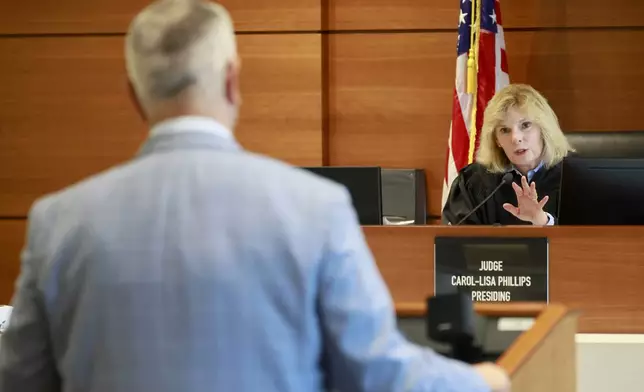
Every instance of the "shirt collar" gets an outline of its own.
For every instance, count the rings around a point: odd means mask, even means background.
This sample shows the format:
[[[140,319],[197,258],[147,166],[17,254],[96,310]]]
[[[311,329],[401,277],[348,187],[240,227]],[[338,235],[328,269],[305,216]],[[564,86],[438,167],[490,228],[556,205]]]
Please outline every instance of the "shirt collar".
[[[544,165],[544,161],[541,161],[535,168],[527,172],[526,179],[530,182],[534,176]],[[515,171],[516,173],[521,174],[519,170],[514,166],[511,166],[511,171]]]
[[[153,126],[150,132],[151,136],[174,135],[186,132],[195,132],[213,134],[226,139],[233,139],[233,135],[231,131],[222,124],[212,118],[203,116],[181,116],[165,120]]]

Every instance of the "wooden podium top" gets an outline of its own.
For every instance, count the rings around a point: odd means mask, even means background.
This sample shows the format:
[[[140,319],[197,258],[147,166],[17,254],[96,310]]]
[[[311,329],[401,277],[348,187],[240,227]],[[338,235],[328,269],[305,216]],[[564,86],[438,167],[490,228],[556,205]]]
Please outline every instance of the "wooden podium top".
[[[534,322],[530,328],[522,333],[505,351],[496,363],[510,375],[513,390],[529,392],[545,391],[558,392],[576,391],[576,348],[575,337],[579,313],[571,310],[562,304],[526,303],[517,302],[504,304],[496,303],[478,303],[474,305],[475,312],[489,317],[534,317]],[[402,303],[395,305],[398,317],[424,317],[428,310],[424,302],[420,303]]]
[[[550,279],[550,301],[581,312],[579,317],[579,333],[644,333],[644,239],[644,226],[625,227],[603,226],[573,227],[559,226],[540,228],[528,226],[508,227],[456,226],[364,226],[364,231],[380,270],[397,304],[420,303],[433,294],[434,266],[434,237],[439,236],[535,237],[549,237]]]
[[[509,317],[535,317],[542,313],[549,305],[537,302],[515,302],[513,303],[474,303],[475,312],[486,316]],[[419,317],[424,316],[427,312],[427,308],[425,302],[417,302],[413,303],[397,303],[395,306],[396,314],[401,317]]]

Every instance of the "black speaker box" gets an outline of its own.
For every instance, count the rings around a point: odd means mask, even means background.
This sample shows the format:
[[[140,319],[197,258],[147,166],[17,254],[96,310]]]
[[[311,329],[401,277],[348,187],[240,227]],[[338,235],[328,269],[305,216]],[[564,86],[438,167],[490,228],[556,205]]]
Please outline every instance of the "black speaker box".
[[[350,194],[361,225],[421,225],[426,224],[426,197],[425,174],[422,169],[385,169],[378,167],[338,167],[327,166],[323,167],[304,167],[304,169],[344,185]]]
[[[382,219],[381,171],[381,167],[305,167],[305,169],[345,186],[349,192],[360,223],[362,225],[382,225]]]
[[[431,339],[440,342],[450,342],[473,339],[475,335],[475,324],[473,304],[467,293],[456,293],[430,297],[427,301],[427,336]]]

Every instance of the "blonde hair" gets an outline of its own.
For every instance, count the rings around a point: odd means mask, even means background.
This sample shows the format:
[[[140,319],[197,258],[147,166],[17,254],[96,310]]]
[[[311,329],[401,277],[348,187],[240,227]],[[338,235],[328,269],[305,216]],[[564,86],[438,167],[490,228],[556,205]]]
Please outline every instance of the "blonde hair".
[[[505,172],[511,163],[501,147],[497,143],[496,131],[502,126],[509,109],[514,108],[523,112],[532,122],[540,127],[543,144],[542,160],[547,168],[553,167],[564,159],[569,153],[574,151],[560,127],[557,116],[544,97],[536,90],[529,85],[521,84],[511,84],[496,93],[487,106],[484,113],[484,120],[481,132],[479,148],[477,154],[476,161],[487,168],[491,172]]]
[[[130,26],[126,37],[125,54],[128,76],[138,96],[144,100],[161,100],[174,98],[188,88],[194,88],[202,94],[217,94],[224,89],[225,67],[237,58],[236,42],[233,23],[226,9],[217,3],[201,0],[158,0],[149,5],[135,17]]]

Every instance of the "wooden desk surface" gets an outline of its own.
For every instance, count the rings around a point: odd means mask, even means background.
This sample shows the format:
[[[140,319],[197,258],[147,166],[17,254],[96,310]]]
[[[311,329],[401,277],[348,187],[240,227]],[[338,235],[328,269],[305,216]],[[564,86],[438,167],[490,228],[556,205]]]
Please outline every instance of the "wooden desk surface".
[[[408,303],[422,303],[433,291],[433,245],[435,236],[547,236],[550,241],[550,300],[580,311],[579,332],[592,333],[644,333],[644,227],[556,227],[544,228],[522,227],[453,227],[431,226],[401,227],[366,226],[364,231],[380,270],[397,304]],[[0,303],[7,302],[10,298],[19,266],[19,253],[24,239],[25,221],[0,220]]]
[[[644,227],[553,227],[545,228],[523,227],[460,227],[426,226],[405,227],[365,226],[364,230],[379,267],[396,303],[416,303],[425,301],[426,297],[433,294],[434,236],[545,236],[549,238],[550,264],[550,300],[580,311],[579,333],[644,333]]]

